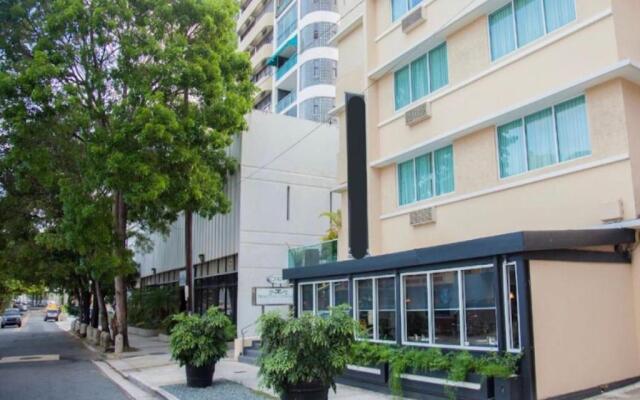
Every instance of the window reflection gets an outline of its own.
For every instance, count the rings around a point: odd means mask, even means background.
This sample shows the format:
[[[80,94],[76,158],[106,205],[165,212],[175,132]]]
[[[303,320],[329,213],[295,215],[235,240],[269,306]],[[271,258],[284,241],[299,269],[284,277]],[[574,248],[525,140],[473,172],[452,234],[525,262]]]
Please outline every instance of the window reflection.
[[[395,315],[396,315],[395,300],[395,280],[392,276],[391,278],[381,278],[376,280],[377,284],[378,302],[378,340],[395,340],[396,336]]]
[[[470,346],[479,346],[492,347],[497,346],[496,323],[495,272],[493,268],[464,270],[466,336],[465,345]]]
[[[357,280],[357,309],[358,311],[357,316],[361,331],[359,334],[361,338],[369,339],[373,339],[373,325],[374,320],[373,305],[373,282],[370,278],[366,280]]]
[[[404,276],[405,310],[406,332],[405,340],[409,342],[429,343],[429,321],[428,298],[427,275],[417,275],[413,276]]]
[[[436,273],[432,274],[432,280],[434,312],[434,343],[439,344],[460,345],[460,314],[458,276],[458,271],[447,271],[449,272]]]

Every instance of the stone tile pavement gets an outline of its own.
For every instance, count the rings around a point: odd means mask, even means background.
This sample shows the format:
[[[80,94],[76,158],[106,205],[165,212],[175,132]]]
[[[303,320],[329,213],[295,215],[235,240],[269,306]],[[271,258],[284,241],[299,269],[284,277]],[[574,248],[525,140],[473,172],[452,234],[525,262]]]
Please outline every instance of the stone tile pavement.
[[[129,334],[130,345],[137,350],[119,355],[109,353],[102,356],[103,362],[125,380],[132,383],[153,397],[174,400],[191,400],[186,398],[180,399],[162,388],[171,385],[186,384],[185,367],[180,367],[177,363],[171,360],[168,343],[158,337],[143,337]],[[258,367],[251,365],[237,362],[232,359],[233,351],[229,351],[228,357],[219,361],[216,365],[214,376],[214,383],[227,381],[234,382],[254,391],[264,393],[275,398],[275,393],[259,386]],[[344,385],[338,384],[336,394],[331,389],[328,398],[338,400],[392,400],[391,396]],[[63,321],[58,324],[60,328],[69,331],[71,321]],[[135,395],[134,398],[148,398]],[[90,345],[86,346],[95,351]]]

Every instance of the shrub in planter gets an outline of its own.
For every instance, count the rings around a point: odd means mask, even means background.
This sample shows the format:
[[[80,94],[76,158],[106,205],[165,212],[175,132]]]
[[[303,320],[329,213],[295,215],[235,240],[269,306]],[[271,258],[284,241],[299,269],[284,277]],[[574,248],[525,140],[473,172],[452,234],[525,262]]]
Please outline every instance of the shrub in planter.
[[[345,370],[349,357],[350,349],[354,339],[354,334],[357,324],[349,315],[345,306],[333,308],[328,316],[321,317],[306,313],[296,319],[286,319],[276,313],[268,313],[260,317],[261,347],[261,355],[258,361],[260,368],[259,374],[263,385],[273,389],[285,400],[315,400],[327,399],[329,386],[335,390],[335,378]]]
[[[227,343],[235,338],[235,329],[229,318],[216,307],[210,307],[204,315],[188,315],[183,313],[174,316],[175,324],[171,331],[170,346],[172,358],[178,361],[181,366],[186,365],[187,385],[191,387],[206,387],[211,385],[216,362],[225,356],[227,351]]]

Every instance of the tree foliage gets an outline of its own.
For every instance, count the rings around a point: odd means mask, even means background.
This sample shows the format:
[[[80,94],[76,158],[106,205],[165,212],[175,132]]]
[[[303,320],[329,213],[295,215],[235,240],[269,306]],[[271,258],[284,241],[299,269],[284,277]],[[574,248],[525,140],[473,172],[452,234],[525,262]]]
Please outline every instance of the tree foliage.
[[[131,249],[126,248],[126,240],[135,237],[144,243],[144,232],[166,229],[183,209],[209,216],[228,211],[230,205],[222,190],[235,162],[225,152],[234,135],[245,128],[244,114],[250,110],[253,87],[249,79],[251,70],[247,55],[236,50],[235,17],[237,6],[234,0],[59,0],[42,2],[30,0],[1,0],[0,7],[0,172],[3,178],[0,200],[11,209],[1,216],[0,249],[4,262],[32,272],[34,265],[43,265],[46,271],[59,262],[61,269],[60,285],[87,285],[88,278],[105,283],[115,278],[117,303],[124,306],[127,297],[120,282],[134,271]],[[119,325],[126,335],[126,307],[117,308]]]

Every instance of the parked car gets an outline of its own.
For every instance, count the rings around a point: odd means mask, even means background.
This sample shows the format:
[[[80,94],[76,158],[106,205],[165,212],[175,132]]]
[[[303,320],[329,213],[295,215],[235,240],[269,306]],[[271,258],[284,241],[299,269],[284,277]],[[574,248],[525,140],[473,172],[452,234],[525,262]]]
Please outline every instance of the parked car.
[[[28,311],[29,308],[28,307],[27,303],[21,303],[19,306],[19,311],[22,313]]]
[[[44,319],[44,321],[53,320],[57,322],[59,320],[60,310],[57,308],[47,308]]]
[[[16,325],[20,328],[22,323],[21,319],[20,310],[17,308],[9,308],[5,310],[0,323],[0,328],[3,328],[8,325]]]

